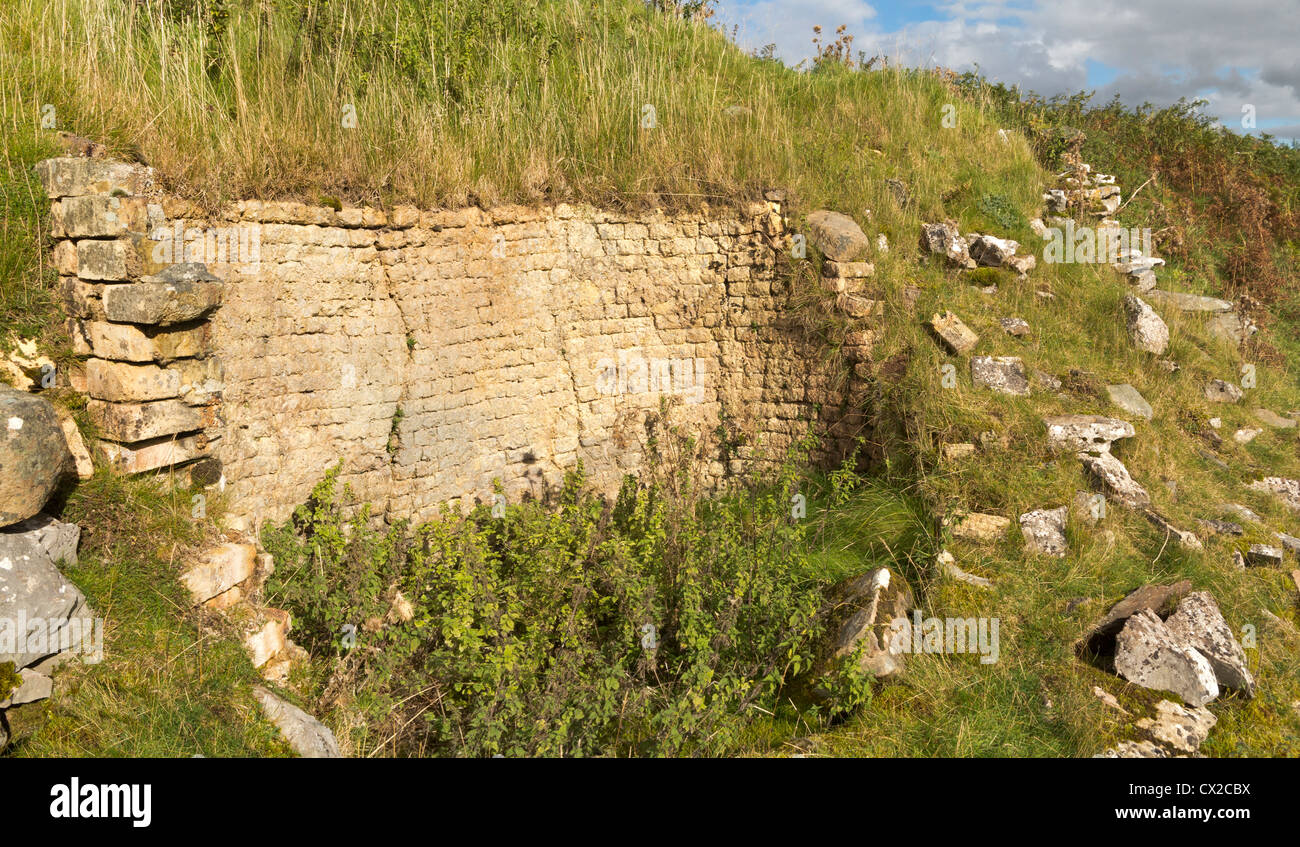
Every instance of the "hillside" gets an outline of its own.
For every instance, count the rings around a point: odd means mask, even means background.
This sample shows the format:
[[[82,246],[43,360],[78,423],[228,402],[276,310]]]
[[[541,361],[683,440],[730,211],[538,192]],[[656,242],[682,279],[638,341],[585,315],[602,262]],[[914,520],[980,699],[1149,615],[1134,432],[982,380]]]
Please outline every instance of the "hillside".
[[[1253,696],[1227,691],[1206,705],[1216,719],[1199,751],[1210,757],[1300,755],[1300,631],[1296,504],[1258,481],[1300,479],[1299,152],[1214,129],[1186,108],[1135,111],[1076,98],[1046,103],[945,71],[874,68],[831,49],[808,71],[743,53],[700,16],[668,14],[639,2],[313,2],[17,0],[0,11],[4,214],[0,242],[0,334],[12,358],[17,338],[35,338],[62,378],[36,394],[71,412],[90,444],[100,435],[69,375],[82,366],[67,332],[38,162],[62,154],[58,130],[103,143],[108,157],[152,166],[163,189],[213,216],[239,200],[295,202],[326,210],[574,205],[625,214],[742,215],[750,203],[776,203],[788,232],[808,235],[806,254],[780,242],[772,254],[790,330],[816,347],[815,365],[840,372],[863,424],[851,458],[819,466],[815,429],[780,461],[711,489],[692,462],[718,433],[647,428],[650,462],[605,501],[576,467],[553,500],[489,504],[422,523],[370,522],[337,505],[333,470],[295,517],[253,528],[250,539],[277,562],[264,599],[288,610],[309,655],[279,691],[325,721],[348,755],[598,755],[1091,756],[1145,736],[1138,726],[1168,694],[1131,682],[1077,646],[1131,590],[1183,581],[1212,597],[1254,680]],[[244,659],[236,632],[188,601],[179,572],[205,548],[234,539],[220,490],[113,471],[100,455],[94,474],[73,487],[57,516],[83,527],[79,563],[63,571],[107,619],[104,663],[66,668],[13,755],[276,755],[288,752],[253,701],[260,674]],[[996,657],[922,651],[879,680],[823,658],[844,580],[888,567],[899,607],[942,619],[997,621]],[[1042,227],[1066,223],[1151,230],[1149,261],[1048,261]],[[1098,415],[1133,426],[1106,446],[1147,497],[1093,481],[1086,449],[1051,449],[1045,418]],[[927,248],[925,232],[948,220],[957,234],[1010,239],[1037,263],[1018,274],[1003,257],[955,262]],[[845,214],[866,242],[848,259],[819,231],[819,209]],[[1084,204],[1052,209],[1051,190],[1096,189]],[[932,322],[948,312],[978,338],[951,336]],[[355,652],[338,635],[356,621],[369,641]],[[990,366],[1013,384],[1010,393],[981,384]],[[1133,331],[1133,297],[1156,313]],[[883,305],[855,313],[837,293]],[[871,262],[870,277],[844,271],[852,260]],[[1168,345],[1149,343],[1154,324],[1167,328]],[[993,515],[979,532],[962,514]]]

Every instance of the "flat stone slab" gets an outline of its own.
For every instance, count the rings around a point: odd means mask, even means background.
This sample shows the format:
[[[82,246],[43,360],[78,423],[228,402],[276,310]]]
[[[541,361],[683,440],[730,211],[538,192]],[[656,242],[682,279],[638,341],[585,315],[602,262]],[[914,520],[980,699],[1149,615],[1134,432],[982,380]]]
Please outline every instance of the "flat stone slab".
[[[1107,385],[1107,391],[1111,402],[1128,413],[1148,419],[1153,417],[1153,410],[1149,403],[1132,384]]]
[[[1182,293],[1171,292],[1155,289],[1147,292],[1146,296],[1153,302],[1164,305],[1186,312],[1229,312],[1234,308],[1231,302],[1215,298]]]
[[[292,749],[304,758],[340,758],[341,754],[333,733],[316,718],[276,696],[261,686],[253,688],[254,695],[267,718],[279,728]]]
[[[1151,501],[1148,492],[1132,478],[1125,466],[1108,451],[1096,455],[1085,453],[1077,454],[1085,468],[1102,489],[1108,498],[1122,505],[1137,509],[1149,507]]]
[[[977,356],[971,359],[972,380],[977,385],[985,387],[999,393],[1015,396],[1029,396],[1031,392],[1030,386],[1022,360],[1017,357],[1003,357]]]
[[[979,341],[979,336],[975,333],[956,316],[946,310],[942,315],[935,314],[930,321],[930,327],[941,342],[952,354],[963,355],[973,349]]]
[[[1135,436],[1135,430],[1132,424],[1122,420],[1096,415],[1063,415],[1047,417],[1042,420],[1047,428],[1047,440],[1050,448],[1059,451],[1092,451],[1109,452],[1114,441]]]
[[[1280,429],[1293,429],[1297,428],[1297,421],[1292,418],[1284,417],[1264,408],[1258,408],[1253,410],[1253,415],[1259,420],[1269,426]]]

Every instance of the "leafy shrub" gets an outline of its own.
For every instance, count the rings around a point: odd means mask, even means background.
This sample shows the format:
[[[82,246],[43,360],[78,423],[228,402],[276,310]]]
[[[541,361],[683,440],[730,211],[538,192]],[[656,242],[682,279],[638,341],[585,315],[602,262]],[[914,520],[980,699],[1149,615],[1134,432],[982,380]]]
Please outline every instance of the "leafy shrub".
[[[1004,195],[984,194],[979,201],[979,209],[985,217],[1001,226],[1003,230],[1009,230],[1015,228],[1022,222],[1023,218],[1010,199]]]
[[[465,518],[448,513],[417,528],[370,529],[367,509],[347,524],[335,498],[338,468],[331,471],[290,521],[264,530],[264,543],[279,562],[268,591],[295,614],[295,637],[318,658],[334,657],[319,705],[340,709],[342,689],[362,692],[351,705],[373,736],[357,743],[399,755],[710,755],[726,752],[751,717],[775,710],[796,689],[791,683],[812,666],[814,646],[822,628],[822,594],[806,558],[803,526],[790,515],[796,460],[786,462],[773,487],[741,487],[715,498],[703,498],[689,448],[671,459],[660,457],[640,479],[628,476],[612,506],[588,491],[581,467],[568,475],[551,509],[534,502],[508,507],[501,518],[482,505]],[[831,715],[867,699],[870,681],[839,667],[827,687],[837,699],[818,708]],[[348,651],[339,636],[355,631],[358,644]]]

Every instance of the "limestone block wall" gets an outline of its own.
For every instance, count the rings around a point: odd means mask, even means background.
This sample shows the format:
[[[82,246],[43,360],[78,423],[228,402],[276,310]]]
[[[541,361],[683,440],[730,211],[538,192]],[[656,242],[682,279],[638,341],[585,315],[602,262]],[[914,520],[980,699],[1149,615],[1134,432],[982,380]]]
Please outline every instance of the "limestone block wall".
[[[753,456],[777,456],[811,424],[844,436],[855,422],[844,381],[795,327],[775,265],[788,237],[779,202],[756,204],[740,215],[627,215],[574,206],[445,210],[340,208],[243,200],[211,217],[155,190],[148,170],[99,160],[60,159],[42,163],[41,173],[54,204],[56,249],[74,341],[86,359],[85,386],[110,459],[128,473],[176,466],[206,482],[221,478],[235,526],[283,519],[339,459],[356,501],[373,503],[392,518],[427,518],[446,502],[463,507],[492,500],[493,479],[501,479],[508,497],[541,496],[581,460],[597,486],[609,491],[642,463],[646,418],[671,397],[670,420],[705,438],[723,421],[749,438]],[[734,470],[718,458],[708,470],[717,477]]]

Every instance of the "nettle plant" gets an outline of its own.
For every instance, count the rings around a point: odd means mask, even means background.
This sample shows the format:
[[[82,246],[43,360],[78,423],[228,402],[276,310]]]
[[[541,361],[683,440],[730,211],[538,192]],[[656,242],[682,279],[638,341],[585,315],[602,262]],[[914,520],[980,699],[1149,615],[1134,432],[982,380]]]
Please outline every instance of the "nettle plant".
[[[807,559],[803,522],[792,517],[789,502],[805,463],[793,455],[763,487],[738,483],[716,496],[706,496],[699,482],[699,446],[676,433],[649,442],[648,470],[627,478],[612,505],[589,491],[581,467],[568,475],[553,502],[512,504],[496,517],[488,503],[464,517],[449,512],[417,528],[371,529],[365,509],[347,524],[335,497],[338,469],[331,471],[289,522],[263,531],[264,543],[279,563],[269,586],[271,597],[294,613],[296,638],[316,657],[321,708],[361,710],[358,746],[393,755],[711,755],[727,753],[751,718],[774,711],[802,689],[822,627],[822,592]],[[824,718],[854,707],[869,697],[870,680],[837,667],[824,687],[835,696],[816,708]],[[358,692],[346,704],[341,691]]]

